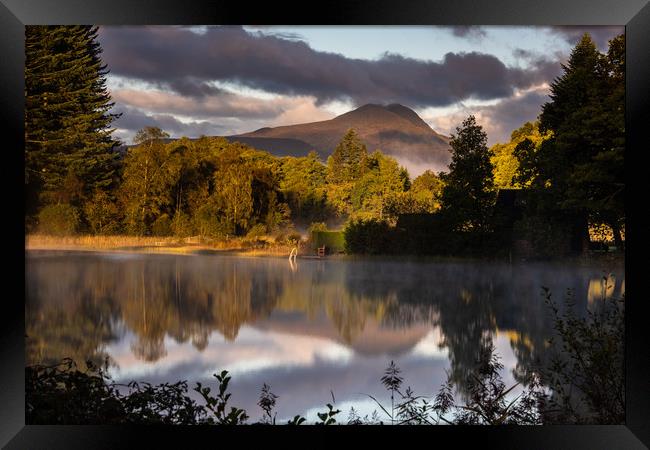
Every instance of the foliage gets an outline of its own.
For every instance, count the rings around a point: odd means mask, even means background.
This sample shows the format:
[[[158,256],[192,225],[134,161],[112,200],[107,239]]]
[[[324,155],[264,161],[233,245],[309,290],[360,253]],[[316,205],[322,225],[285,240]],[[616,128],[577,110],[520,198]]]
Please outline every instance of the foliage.
[[[61,236],[72,235],[78,231],[80,224],[80,216],[76,208],[68,204],[55,204],[44,207],[39,214],[39,228],[41,232],[54,235]]]
[[[88,361],[85,370],[79,370],[72,359],[66,359],[54,366],[34,366],[26,367],[26,423],[31,424],[93,424],[98,425],[123,423],[146,424],[160,423],[169,424],[189,424],[203,421],[204,409],[184,394],[187,390],[187,384],[183,382],[155,386],[133,382],[126,386],[109,383],[105,367],[99,367]],[[124,395],[119,391],[120,385],[130,393]]]
[[[172,220],[171,227],[173,234],[178,237],[190,237],[193,233],[193,228],[192,224],[191,219],[188,214],[181,211],[177,211],[174,215]]]
[[[338,231],[312,231],[311,236],[311,242],[314,249],[325,246],[328,253],[338,253],[345,250],[345,237],[344,232]]]
[[[40,205],[53,202],[70,201],[60,197],[69,195],[72,181],[78,187],[80,196],[72,200],[75,207],[97,189],[112,189],[116,177],[117,155],[112,149],[118,144],[111,136],[111,123],[120,115],[108,113],[113,106],[106,85],[107,68],[101,61],[101,48],[98,42],[98,28],[94,26],[31,26],[25,26],[25,181],[28,194],[28,213],[32,212]]]
[[[362,254],[384,254],[389,252],[391,248],[390,243],[390,229],[387,222],[379,219],[357,219],[349,222],[344,230],[345,248],[345,253]]]
[[[530,149],[529,151],[537,151],[542,142],[550,138],[552,132],[541,133],[539,129],[539,121],[534,122],[527,122],[518,129],[512,132],[510,141],[507,143],[498,143],[491,147],[492,156],[491,161],[494,167],[494,184],[496,188],[518,188],[525,187],[529,182],[533,175],[526,173],[526,168],[520,166],[520,160],[527,160],[519,156],[523,148]]]
[[[217,398],[210,395],[211,390],[210,387],[205,387],[200,383],[193,389],[200,394],[205,401],[207,410],[213,414],[208,419],[208,423],[214,423],[224,425],[235,425],[245,423],[248,418],[246,412],[242,409],[230,406],[230,412],[226,412],[231,394],[226,392],[231,378],[225,370],[218,375],[214,374],[219,384]]]
[[[331,425],[336,424],[335,416],[341,412],[339,409],[334,410],[332,404],[328,403],[326,405],[328,409],[327,411],[321,413],[320,411],[317,415],[322,422],[316,422],[315,425]]]
[[[544,287],[544,297],[553,314],[555,327],[560,341],[550,340],[554,353],[550,366],[543,371],[544,381],[552,387],[554,393],[549,400],[549,407],[545,414],[545,423],[625,424],[624,342],[625,325],[624,316],[624,296],[620,299],[605,296],[608,289],[604,289],[603,297],[588,311],[586,317],[576,316],[571,291],[565,300],[565,312],[561,313],[558,305],[553,301],[549,290]],[[609,280],[604,277],[605,287]]]
[[[540,201],[536,202],[536,209],[529,211],[528,215],[537,215],[567,220],[576,224],[576,235],[582,242],[573,244],[573,251],[582,251],[588,241],[588,221],[606,222],[612,227],[617,247],[622,245],[620,230],[624,221],[623,194],[624,188],[623,165],[624,133],[624,35],[618,36],[611,41],[607,55],[599,53],[589,34],[585,34],[572,51],[567,64],[563,66],[564,73],[551,84],[551,100],[543,105],[540,117],[540,132],[553,132],[536,150],[529,141],[520,143],[517,156],[522,169],[517,176],[521,181],[529,183],[533,192],[540,195]]]
[[[499,425],[506,424],[529,425],[538,425],[542,423],[539,411],[544,407],[544,393],[536,374],[531,375],[527,386],[522,393],[511,400],[507,397],[519,384],[507,387],[501,378],[500,372],[503,368],[499,357],[494,351],[494,346],[482,348],[476,368],[471,372],[464,389],[467,393],[465,404],[457,405],[453,401],[452,389],[455,383],[450,376],[437,395],[434,404],[434,409],[438,414],[438,418],[446,422],[461,425]],[[453,414],[453,419],[449,420],[443,416]]]
[[[152,234],[155,236],[162,236],[160,237],[169,236],[172,234],[172,222],[167,214],[163,214],[156,219],[152,225]]]
[[[449,168],[449,173],[445,173],[442,177],[445,184],[442,193],[442,213],[448,218],[453,230],[457,230],[476,232],[485,232],[489,230],[489,213],[495,199],[493,171],[493,166],[490,160],[492,154],[487,145],[487,135],[476,121],[474,116],[469,116],[456,130],[450,141],[452,152],[452,158]]]
[[[278,396],[271,392],[269,386],[265,383],[262,388],[260,398],[258,402],[258,406],[264,411],[264,416],[262,420],[263,423],[271,424],[275,425],[276,421],[276,416],[274,413],[272,416],[272,411],[276,403]]]
[[[350,129],[343,137],[341,141],[334,150],[327,162],[327,179],[329,184],[338,185],[355,181],[363,174],[366,163],[367,155],[366,148],[357,135],[355,129]]]
[[[105,190],[97,190],[88,202],[84,203],[84,211],[86,219],[89,225],[90,231],[96,234],[117,234],[121,229],[121,219],[119,210],[117,204]]]

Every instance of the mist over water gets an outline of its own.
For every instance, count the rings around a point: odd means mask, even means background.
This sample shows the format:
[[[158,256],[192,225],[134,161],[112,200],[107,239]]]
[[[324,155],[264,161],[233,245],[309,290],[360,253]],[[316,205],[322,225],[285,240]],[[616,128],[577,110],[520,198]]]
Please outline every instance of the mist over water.
[[[480,348],[493,343],[502,358],[506,385],[522,379],[525,373],[548,359],[546,340],[552,336],[552,322],[540,289],[548,286],[559,303],[570,289],[579,312],[597,306],[601,296],[620,296],[624,289],[623,265],[606,266],[559,263],[438,262],[422,260],[345,259],[299,260],[293,268],[286,259],[199,255],[145,255],[108,253],[27,251],[26,260],[26,294],[27,363],[54,363],[64,357],[100,361],[107,356],[111,364],[109,371],[116,381],[174,382],[185,379],[192,388],[197,381],[214,386],[213,373],[226,369],[232,373],[232,405],[245,408],[254,420],[262,413],[256,405],[262,384],[266,382],[277,395],[278,420],[302,414],[312,420],[334,396],[343,422],[351,405],[363,415],[377,408],[364,394],[371,394],[383,401],[389,398],[379,381],[385,367],[393,359],[416,394],[433,396],[448,375],[459,379],[472,367]]]

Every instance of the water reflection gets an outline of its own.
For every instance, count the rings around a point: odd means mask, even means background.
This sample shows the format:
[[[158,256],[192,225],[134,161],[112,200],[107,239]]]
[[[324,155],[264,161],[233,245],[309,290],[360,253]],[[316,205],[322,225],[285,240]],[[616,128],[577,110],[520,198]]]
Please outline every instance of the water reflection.
[[[136,379],[157,382],[180,380],[205,381],[213,372],[226,368],[233,372],[233,398],[255,415],[260,385],[267,381],[278,395],[279,418],[307,411],[331,399],[330,388],[340,402],[364,400],[360,393],[380,393],[379,376],[389,360],[394,358],[403,369],[409,384],[419,393],[434,394],[449,370],[454,378],[461,381],[472,368],[480,347],[496,344],[508,370],[506,380],[521,380],[535,364],[544,364],[552,324],[541,294],[541,286],[549,287],[558,301],[571,288],[577,308],[584,311],[604,296],[618,295],[625,290],[623,267],[581,267],[558,264],[529,264],[523,265],[365,260],[301,260],[291,265],[284,259],[213,256],[126,255],[81,253],[28,252],[26,289],[27,362],[52,363],[63,357],[99,360],[110,357],[113,375],[120,380]]]

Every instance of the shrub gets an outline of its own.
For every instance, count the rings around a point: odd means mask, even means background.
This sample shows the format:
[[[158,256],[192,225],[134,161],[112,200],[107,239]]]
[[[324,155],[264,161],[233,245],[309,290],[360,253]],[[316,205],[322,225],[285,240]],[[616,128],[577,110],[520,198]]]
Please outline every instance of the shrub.
[[[255,240],[262,237],[266,235],[267,231],[267,227],[263,224],[259,223],[257,224],[256,224],[252,227],[251,228],[246,235],[246,238],[251,240]]]
[[[542,371],[543,382],[552,388],[553,394],[549,400],[549,409],[545,412],[544,423],[568,423],[623,424],[625,420],[624,347],[625,326],[624,313],[625,296],[620,299],[605,296],[606,288],[602,298],[596,301],[585,317],[579,317],[574,310],[572,292],[565,300],[565,311],[561,315],[559,306],[552,300],[550,291],[544,287],[545,301],[552,311],[554,319],[554,326],[559,338],[558,343],[553,338],[550,342],[553,353],[550,366]]]
[[[368,219],[366,220],[361,219],[349,222],[344,231],[344,244],[346,253],[359,254],[382,254],[389,253],[391,229],[386,221],[375,219]]]
[[[39,214],[39,231],[48,234],[62,236],[75,234],[78,230],[80,225],[80,218],[77,209],[68,204],[55,204],[44,207]]]
[[[337,253],[345,251],[345,241],[344,232],[340,231],[313,231],[311,234],[311,241],[314,249],[324,245],[329,253]]]
[[[181,211],[177,211],[174,215],[172,220],[171,227],[172,231],[175,236],[185,238],[193,235],[193,229],[192,222],[189,216]]]
[[[155,236],[168,236],[172,234],[172,222],[167,214],[164,214],[159,217],[155,221],[152,226],[152,234]]]

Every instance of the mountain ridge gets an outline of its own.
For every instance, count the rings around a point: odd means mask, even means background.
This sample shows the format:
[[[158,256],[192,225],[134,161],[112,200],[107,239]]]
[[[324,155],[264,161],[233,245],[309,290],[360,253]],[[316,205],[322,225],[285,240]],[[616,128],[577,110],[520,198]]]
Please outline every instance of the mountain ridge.
[[[449,145],[449,138],[435,131],[413,110],[400,104],[381,105],[369,103],[328,120],[274,127],[264,127],[254,131],[226,137],[230,140],[237,141],[274,153],[283,152],[281,140],[289,139],[292,143],[302,145],[302,149],[295,147],[293,153],[309,149],[317,151],[324,160],[330,155],[343,136],[350,128],[354,128],[360,138],[365,144],[369,152],[377,150],[394,157],[402,164],[407,166],[420,165],[430,165],[436,171],[445,169],[450,160]]]

